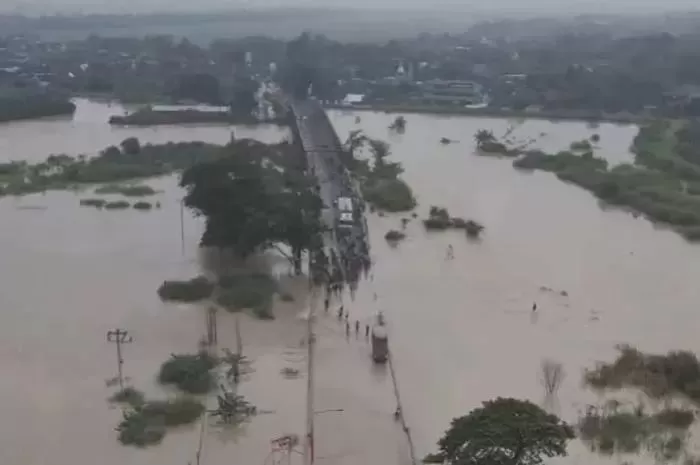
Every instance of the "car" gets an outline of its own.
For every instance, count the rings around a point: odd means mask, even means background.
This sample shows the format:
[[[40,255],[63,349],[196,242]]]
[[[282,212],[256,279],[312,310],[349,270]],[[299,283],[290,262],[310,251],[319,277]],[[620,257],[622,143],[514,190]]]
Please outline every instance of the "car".
[[[339,226],[342,227],[353,227],[354,225],[354,217],[352,213],[350,212],[344,212],[340,214],[339,221]]]

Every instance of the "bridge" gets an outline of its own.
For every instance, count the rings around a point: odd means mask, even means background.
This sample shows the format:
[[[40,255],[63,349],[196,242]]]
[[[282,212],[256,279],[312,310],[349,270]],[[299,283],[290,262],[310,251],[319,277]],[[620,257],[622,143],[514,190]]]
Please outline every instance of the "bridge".
[[[367,237],[366,222],[364,218],[364,203],[359,192],[349,173],[341,161],[342,145],[324,110],[317,100],[308,99],[303,101],[291,101],[289,104],[293,117],[292,129],[296,140],[304,151],[309,169],[318,180],[319,194],[324,206],[323,221],[328,231],[324,238],[326,250],[332,251],[338,261],[345,280],[353,286],[359,279],[362,268],[357,261],[362,257],[369,257],[369,245]],[[353,197],[355,224],[350,228],[345,227],[341,232],[338,227],[340,212],[337,207],[336,202],[339,197]]]

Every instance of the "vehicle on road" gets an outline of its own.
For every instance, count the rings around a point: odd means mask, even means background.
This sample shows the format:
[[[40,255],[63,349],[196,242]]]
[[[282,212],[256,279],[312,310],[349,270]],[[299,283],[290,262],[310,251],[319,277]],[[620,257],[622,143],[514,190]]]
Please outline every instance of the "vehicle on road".
[[[339,218],[339,226],[343,228],[349,228],[354,227],[354,217],[352,212],[341,212]]]
[[[351,198],[347,197],[339,197],[337,200],[337,206],[340,211],[344,213],[346,212],[353,213],[354,209],[353,208],[353,203]]]
[[[386,329],[384,325],[377,324],[372,329],[372,358],[375,363],[382,364],[387,362],[388,358],[388,337]]]

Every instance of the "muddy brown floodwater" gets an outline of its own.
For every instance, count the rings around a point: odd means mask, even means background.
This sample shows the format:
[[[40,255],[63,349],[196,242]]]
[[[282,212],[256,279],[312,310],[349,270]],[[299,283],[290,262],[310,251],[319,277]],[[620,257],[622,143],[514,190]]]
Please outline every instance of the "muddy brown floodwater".
[[[332,111],[331,118],[342,137],[355,127],[391,141],[394,158],[402,162],[420,203],[417,211],[423,217],[431,204],[447,206],[453,214],[476,219],[487,226],[481,242],[471,242],[459,233],[426,234],[418,220],[409,222],[407,240],[392,250],[382,236],[400,223],[400,216],[369,217],[375,268],[373,281],[362,282],[355,301],[344,298],[352,320],[368,321],[379,309],[388,314],[391,344],[404,407],[419,457],[432,450],[451,419],[496,396],[517,396],[541,402],[543,392],[538,376],[543,357],[563,362],[567,375],[559,395],[559,413],[570,422],[594,396],[580,386],[581,369],[613,356],[615,343],[630,343],[644,350],[700,349],[696,336],[700,250],[673,234],[620,211],[603,211],[590,194],[544,173],[523,174],[513,170],[509,161],[474,156],[472,134],[483,127],[502,135],[511,122],[500,119],[450,118],[408,115],[405,135],[389,134],[392,115],[365,113],[357,126],[352,115]],[[197,425],[168,434],[161,446],[140,450],[119,446],[113,429],[122,414],[105,401],[114,390],[104,383],[116,372],[115,348],[104,340],[107,330],[118,327],[130,330],[135,341],[124,349],[125,371],[131,383],[153,397],[166,395],[153,381],[159,365],[172,353],[195,351],[206,325],[201,306],[162,304],[154,291],[163,280],[197,275],[203,267],[196,245],[201,231],[200,221],[185,214],[185,254],[180,240],[180,192],[175,178],[165,177],[148,183],[164,191],[157,196],[164,207],[147,213],[134,211],[104,212],[78,207],[79,194],[63,192],[0,200],[0,362],[5,371],[0,386],[0,463],[31,465],[88,463],[166,465],[194,463],[199,433]],[[320,310],[316,378],[316,456],[318,464],[408,464],[407,446],[392,417],[395,406],[389,373],[373,367],[363,335],[346,338],[344,326],[336,320],[336,302],[327,316]],[[234,431],[207,421],[202,464],[274,463],[269,440],[285,433],[303,434],[305,391],[304,311],[308,308],[304,282],[286,277],[286,264],[270,259],[285,288],[295,295],[295,302],[278,304],[275,322],[259,322],[240,315],[244,354],[254,363],[240,390],[262,413]],[[229,126],[201,126],[113,129],[106,124],[108,116],[122,108],[80,100],[75,117],[0,125],[0,160],[40,160],[50,153],[92,153],[133,135],[145,142],[200,140],[223,143],[231,137]],[[636,128],[603,124],[594,130],[583,124],[537,121],[518,124],[511,137],[538,139],[535,145],[556,150],[595,132],[601,134],[600,152],[614,162],[630,160],[628,147]],[[272,141],[285,137],[285,131],[272,128],[235,128],[236,136]],[[219,344],[235,348],[235,315],[219,316]],[[593,459],[580,444],[574,444],[563,463],[588,464]],[[279,373],[284,368],[299,369],[299,379],[287,379]],[[444,261],[447,245],[454,246],[455,260]],[[531,319],[532,301],[538,302],[538,320]],[[445,146],[438,144],[443,136],[460,142]],[[540,287],[567,291],[566,297]]]

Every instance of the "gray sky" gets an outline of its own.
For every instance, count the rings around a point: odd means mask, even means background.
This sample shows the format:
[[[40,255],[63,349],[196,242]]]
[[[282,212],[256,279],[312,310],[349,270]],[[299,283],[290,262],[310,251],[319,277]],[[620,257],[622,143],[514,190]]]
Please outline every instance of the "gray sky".
[[[81,13],[133,13],[156,12],[205,12],[209,10],[231,10],[242,7],[257,8],[291,7],[356,8],[382,8],[443,10],[467,10],[488,13],[529,13],[533,14],[560,13],[627,13],[634,14],[674,10],[700,10],[700,0],[606,0],[463,0],[274,0],[85,0],[0,0],[0,11],[30,14]]]

